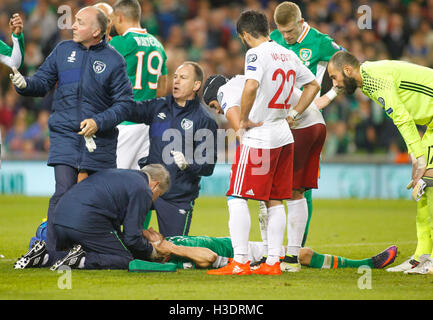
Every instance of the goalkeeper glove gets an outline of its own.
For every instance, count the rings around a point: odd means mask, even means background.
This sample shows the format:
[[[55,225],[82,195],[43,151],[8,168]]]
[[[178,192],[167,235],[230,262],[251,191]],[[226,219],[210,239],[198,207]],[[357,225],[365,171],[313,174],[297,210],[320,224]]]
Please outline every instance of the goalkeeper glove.
[[[413,181],[412,179],[406,188],[409,190],[410,189],[413,187],[412,196],[412,197],[415,201],[419,201],[424,193],[427,185],[425,181],[422,179],[421,178],[415,186],[413,186]]]
[[[423,195],[425,191],[426,183],[423,179],[420,179],[416,185],[414,187],[412,193],[412,197],[415,201],[419,201]]]

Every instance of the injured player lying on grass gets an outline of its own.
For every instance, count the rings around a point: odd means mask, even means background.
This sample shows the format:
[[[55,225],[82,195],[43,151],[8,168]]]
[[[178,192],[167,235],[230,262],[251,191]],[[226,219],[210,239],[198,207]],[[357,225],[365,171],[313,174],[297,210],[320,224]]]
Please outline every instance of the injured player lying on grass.
[[[206,268],[217,268],[225,266],[233,256],[233,251],[231,239],[227,237],[191,236],[177,236],[164,238],[164,236],[151,228],[143,230],[143,236],[150,241],[154,248],[153,262],[168,262],[176,264],[178,269]],[[392,264],[397,256],[397,246],[390,246],[389,248],[370,258],[358,260],[349,259],[339,256],[328,254],[321,254],[314,251],[310,248],[304,247],[300,249],[299,261],[301,265],[313,268],[325,269],[348,268],[356,268],[363,266],[380,269]],[[248,257],[251,263],[252,268],[258,267],[263,258],[266,253],[266,245],[262,242],[249,242],[248,247]],[[46,241],[46,222],[42,222],[36,232],[36,236],[31,239],[29,246],[30,253]],[[281,271],[293,270],[285,267],[284,262],[280,262]],[[39,263],[32,263],[35,261],[30,261],[28,267],[38,267]],[[281,249],[281,259],[283,260],[285,253],[284,245]],[[33,255],[32,260],[38,259],[38,255]]]
[[[157,262],[168,262],[175,263],[179,269],[202,268],[217,268],[225,266],[233,256],[233,250],[231,241],[229,237],[187,236],[164,237],[156,231],[151,228],[143,231],[143,236],[149,239],[158,235],[159,240],[155,242],[151,242],[155,249],[158,253]],[[320,254],[314,251],[310,248],[301,248],[299,258],[301,265],[314,268],[330,269],[341,268],[357,268],[361,266],[368,266],[372,268],[383,268],[393,263],[397,255],[397,246],[391,246],[382,252],[370,258],[359,260],[353,260],[338,256],[327,254]],[[265,245],[261,242],[250,242],[248,246],[248,255],[252,266],[261,261],[266,251]],[[284,245],[281,249],[281,257],[283,258],[285,254]],[[281,262],[281,269],[285,272],[284,262]]]

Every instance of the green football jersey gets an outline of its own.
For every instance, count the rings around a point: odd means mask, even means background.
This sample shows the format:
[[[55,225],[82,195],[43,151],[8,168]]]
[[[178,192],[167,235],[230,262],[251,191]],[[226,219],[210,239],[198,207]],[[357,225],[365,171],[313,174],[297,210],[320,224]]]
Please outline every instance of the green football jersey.
[[[167,237],[166,240],[171,242],[176,245],[182,246],[195,247],[204,247],[209,249],[216,253],[218,257],[212,267],[218,267],[227,264],[228,258],[233,258],[233,251],[231,239],[228,237],[219,237],[197,236],[174,236],[172,237]],[[195,265],[192,261],[185,258],[172,255],[170,258],[169,262],[177,264],[177,267],[183,269],[195,268]]]
[[[413,152],[417,158],[424,153],[424,149],[416,125],[425,125],[431,128],[433,127],[433,69],[402,61],[383,60],[381,61],[361,63],[360,71],[362,79],[362,85],[361,89],[363,93],[383,107],[386,113],[397,127],[407,145],[409,152]]]
[[[167,74],[166,60],[167,60],[166,54],[162,45],[158,40],[144,29],[134,28],[129,28],[123,35],[113,37],[110,43],[125,59],[127,66],[127,74],[133,86],[134,100],[139,101],[156,98],[157,84],[159,76]]]
[[[280,31],[276,29],[271,33],[270,38],[274,41],[295,53],[300,59],[305,66],[309,68],[311,72],[315,75],[319,84],[321,83],[326,70],[327,64],[334,53],[342,49],[339,45],[337,45],[331,37],[318,31],[314,28],[310,27],[306,22],[304,24],[302,32],[295,44],[288,44],[284,39]]]
[[[11,47],[4,42],[0,40],[0,62],[12,68],[14,66],[18,68],[22,66],[24,59],[25,45],[23,32],[18,37],[12,32],[12,37],[13,47]]]

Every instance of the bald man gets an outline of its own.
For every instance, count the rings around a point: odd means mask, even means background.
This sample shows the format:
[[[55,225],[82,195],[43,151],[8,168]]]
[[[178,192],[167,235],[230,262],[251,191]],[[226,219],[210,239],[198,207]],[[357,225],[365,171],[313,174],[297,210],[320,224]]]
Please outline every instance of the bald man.
[[[49,124],[50,132],[50,145],[48,165],[54,167],[55,181],[55,192],[49,201],[47,232],[47,250],[55,253],[56,241],[53,227],[54,209],[61,196],[77,182],[78,174],[84,172],[91,174],[102,169],[116,168],[116,153],[118,132],[115,126],[123,120],[133,101],[132,87],[126,72],[126,64],[122,56],[113,48],[107,44],[105,35],[108,21],[103,11],[94,7],[85,7],[76,14],[73,26],[73,40],[60,42],[33,76],[24,78],[17,70],[10,76],[17,92],[22,95],[42,97],[56,86]],[[96,136],[85,138],[81,136],[87,128],[87,121],[91,121],[98,125],[99,130]],[[49,255],[54,261],[59,258],[54,255]],[[87,118],[93,118],[92,120],[82,121]]]

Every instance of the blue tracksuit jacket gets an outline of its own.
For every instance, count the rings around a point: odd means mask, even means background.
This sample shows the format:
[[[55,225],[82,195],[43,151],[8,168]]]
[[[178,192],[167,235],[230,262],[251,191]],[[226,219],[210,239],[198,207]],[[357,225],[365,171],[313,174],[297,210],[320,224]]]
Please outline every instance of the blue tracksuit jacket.
[[[88,49],[82,45],[71,40],[59,43],[32,77],[26,77],[27,85],[25,89],[16,89],[18,93],[28,96],[43,96],[57,84],[52,103],[52,113],[49,120],[50,140],[50,148],[48,165],[63,164],[79,169],[97,170],[107,168],[116,168],[116,152],[118,131],[115,126],[123,120],[122,115],[127,116],[127,109],[132,107],[133,96],[132,87],[126,72],[126,64],[124,58],[104,40]],[[83,136],[77,134],[80,130],[80,122],[87,118],[93,118],[99,126],[95,141],[97,148],[93,153],[88,152]]]
[[[167,200],[182,202],[190,202],[197,198],[199,194],[201,176],[210,176],[213,172],[217,158],[217,130],[218,126],[212,115],[201,105],[198,98],[188,101],[184,107],[178,106],[172,95],[161,98],[135,102],[136,106],[131,113],[130,121],[146,124],[150,126],[149,132],[150,146],[148,158],[140,162],[141,167],[146,164],[159,163],[165,165],[170,174],[171,180],[171,187],[161,198]],[[171,150],[181,151],[190,165],[182,172],[174,162],[171,154]]]

